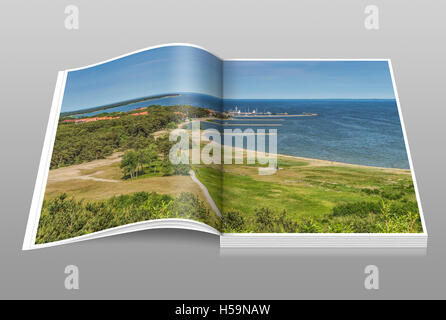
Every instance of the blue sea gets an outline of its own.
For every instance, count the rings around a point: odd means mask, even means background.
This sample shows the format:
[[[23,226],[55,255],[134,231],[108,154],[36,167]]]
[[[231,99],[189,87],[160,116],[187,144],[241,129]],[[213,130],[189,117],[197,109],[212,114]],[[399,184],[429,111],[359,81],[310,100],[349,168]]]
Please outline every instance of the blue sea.
[[[210,108],[216,110],[222,110],[222,103],[221,99],[211,96],[202,94],[190,93],[182,93],[178,96],[174,96],[163,98],[155,99],[122,105],[118,107],[82,114],[76,115],[76,118],[95,115],[103,113],[120,112],[125,112],[140,108],[145,107],[152,105],[170,106],[173,105],[190,105],[192,106]]]
[[[253,119],[236,118],[232,121],[223,121],[223,123],[238,124],[259,124],[251,128],[277,129],[277,145],[278,153],[289,155],[374,166],[409,169],[409,165],[397,105],[395,100],[279,100],[225,99],[222,104],[221,99],[201,94],[183,93],[179,96],[135,103],[106,110],[105,112],[126,111],[150,105],[180,105],[184,104],[209,108],[216,110],[231,110],[237,106],[242,112],[255,109],[259,112],[286,113],[290,114],[317,113],[315,117],[287,117],[271,118],[261,117]],[[221,130],[222,125],[205,122],[203,128],[215,128]],[[243,130],[250,126],[239,126]],[[234,129],[238,126],[228,126],[228,128]]]
[[[409,164],[399,117],[397,105],[395,100],[224,100],[225,110],[233,109],[236,105],[240,109],[255,108],[260,112],[266,111],[291,114],[316,113],[315,117],[283,117],[281,122],[272,120],[267,123],[278,123],[277,144],[278,153],[289,155],[366,165],[393,168],[409,169]],[[256,123],[265,123],[266,121],[259,121]]]

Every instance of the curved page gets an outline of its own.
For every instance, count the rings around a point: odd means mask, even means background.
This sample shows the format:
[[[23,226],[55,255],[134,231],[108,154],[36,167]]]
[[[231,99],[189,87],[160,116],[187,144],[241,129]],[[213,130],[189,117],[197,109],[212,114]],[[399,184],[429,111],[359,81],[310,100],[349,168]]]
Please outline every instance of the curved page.
[[[220,210],[221,179],[218,174],[212,182],[207,179],[208,187],[201,182],[197,168],[205,169],[207,165],[200,160],[200,121],[213,119],[221,115],[222,101],[222,61],[206,51],[194,46],[173,44],[144,50],[91,66],[59,73],[29,220],[23,248],[28,249],[144,229],[159,227],[185,228],[215,233],[221,227]],[[213,157],[211,150],[207,158]]]

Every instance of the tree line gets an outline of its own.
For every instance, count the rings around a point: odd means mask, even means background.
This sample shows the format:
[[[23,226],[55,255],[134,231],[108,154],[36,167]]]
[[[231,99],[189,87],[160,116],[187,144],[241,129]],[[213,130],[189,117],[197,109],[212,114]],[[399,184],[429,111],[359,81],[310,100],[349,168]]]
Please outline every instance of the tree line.
[[[123,170],[124,178],[128,178],[132,179],[137,178],[147,172],[164,176],[177,175],[188,175],[191,168],[189,164],[172,164],[169,160],[168,155],[162,152],[161,157],[158,153],[158,147],[154,142],[146,148],[138,150],[130,150],[124,153],[119,167]]]
[[[123,112],[119,113],[119,119],[97,121],[77,124],[73,123],[59,123],[56,135],[50,167],[52,169],[94,160],[104,158],[119,150],[123,151],[131,149],[137,150],[147,148],[154,143],[160,152],[165,152],[167,147],[169,147],[168,138],[159,138],[155,140],[152,135],[154,132],[166,129],[168,126],[172,127],[183,119],[185,115],[191,118],[206,117],[210,114],[208,110],[201,108],[189,106],[150,106],[147,110],[149,114],[140,116],[132,116],[130,112]]]

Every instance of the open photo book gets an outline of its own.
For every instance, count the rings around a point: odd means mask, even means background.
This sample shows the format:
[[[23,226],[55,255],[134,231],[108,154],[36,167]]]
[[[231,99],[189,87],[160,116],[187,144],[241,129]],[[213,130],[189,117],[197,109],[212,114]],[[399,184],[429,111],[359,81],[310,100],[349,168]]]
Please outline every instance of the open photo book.
[[[187,44],[169,44],[142,50],[82,68],[60,71],[58,75],[23,246],[24,250],[46,247],[136,231],[161,228],[179,228],[211,233],[218,236],[222,247],[297,248],[313,247],[378,248],[423,248],[427,246],[427,234],[390,59],[222,59],[202,48]]]

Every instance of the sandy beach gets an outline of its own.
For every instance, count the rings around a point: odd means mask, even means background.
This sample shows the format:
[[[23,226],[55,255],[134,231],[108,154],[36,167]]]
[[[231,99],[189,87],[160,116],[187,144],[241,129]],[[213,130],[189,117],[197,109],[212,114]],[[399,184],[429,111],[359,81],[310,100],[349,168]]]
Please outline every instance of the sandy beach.
[[[341,162],[320,159],[310,158],[280,154],[276,154],[277,158],[293,159],[295,160],[308,162],[308,165],[315,166],[340,166],[356,168],[364,168],[375,169],[391,173],[405,173],[410,174],[411,171],[408,169],[394,168],[390,168],[375,166],[370,166],[357,164],[353,164]],[[202,134],[201,136],[201,140],[207,142],[218,144],[217,142],[213,142],[208,139]],[[249,151],[245,148],[232,147],[236,150],[241,150],[244,152]],[[273,156],[272,154],[266,153],[268,157]],[[222,146],[221,144],[218,145]]]

